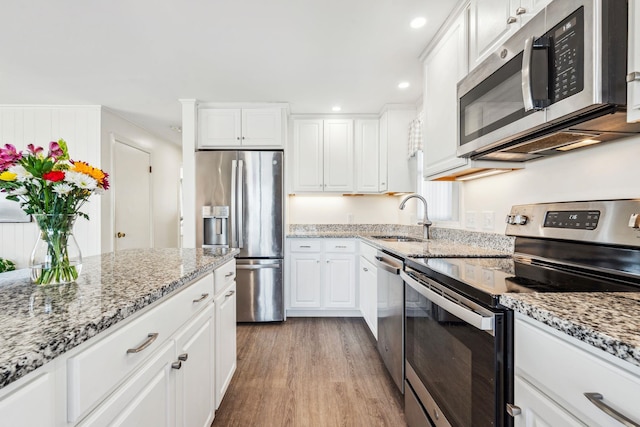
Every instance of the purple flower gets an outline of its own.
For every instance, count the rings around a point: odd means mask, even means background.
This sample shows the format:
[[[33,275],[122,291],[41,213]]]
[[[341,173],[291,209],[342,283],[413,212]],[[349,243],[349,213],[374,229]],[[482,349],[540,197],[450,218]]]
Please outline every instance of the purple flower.
[[[43,148],[38,146],[39,147],[37,147],[32,144],[28,144],[27,147],[30,153],[35,154],[37,154],[43,151]]]
[[[22,154],[18,152],[14,146],[10,144],[5,144],[4,148],[0,147],[0,170],[4,170],[11,166],[13,166],[16,162],[22,158]]]
[[[49,144],[49,152],[48,157],[54,158],[55,159],[64,155],[64,151],[63,150],[60,146],[58,142],[52,140]]]

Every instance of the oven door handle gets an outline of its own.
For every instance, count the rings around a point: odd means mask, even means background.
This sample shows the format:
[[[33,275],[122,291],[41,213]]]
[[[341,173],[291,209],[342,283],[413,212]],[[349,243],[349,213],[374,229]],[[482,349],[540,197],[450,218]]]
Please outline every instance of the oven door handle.
[[[494,316],[484,316],[442,296],[433,291],[402,271],[400,275],[407,284],[430,301],[462,320],[480,330],[487,331],[494,331]]]

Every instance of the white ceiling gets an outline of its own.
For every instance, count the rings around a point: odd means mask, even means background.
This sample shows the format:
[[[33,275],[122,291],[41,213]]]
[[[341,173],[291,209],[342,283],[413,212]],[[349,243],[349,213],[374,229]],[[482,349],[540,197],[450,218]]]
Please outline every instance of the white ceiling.
[[[209,102],[289,102],[292,114],[331,113],[332,105],[341,104],[343,113],[377,113],[385,103],[414,103],[422,93],[420,54],[458,1],[450,0],[3,0],[0,12],[0,104],[100,104],[160,136],[179,144],[181,136],[168,128],[181,123],[181,108],[178,99],[191,98]],[[428,25],[416,31],[408,24],[415,16],[426,16]],[[403,91],[396,88],[399,81],[409,81],[412,85]]]

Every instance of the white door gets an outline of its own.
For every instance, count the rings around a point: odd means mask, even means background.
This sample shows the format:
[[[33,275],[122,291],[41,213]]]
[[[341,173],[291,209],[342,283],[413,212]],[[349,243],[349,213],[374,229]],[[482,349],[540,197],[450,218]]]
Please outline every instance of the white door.
[[[350,192],[354,191],[354,165],[353,156],[354,152],[353,133],[353,120],[324,120],[324,191],[335,192]]]
[[[324,277],[325,283],[325,297],[324,306],[330,308],[356,308],[355,256],[350,254],[327,254],[325,264],[325,273]]]
[[[314,192],[323,191],[323,120],[295,120],[294,125],[294,171],[293,190],[297,192]]]
[[[291,278],[291,301],[290,305],[294,308],[319,308],[321,305],[321,279],[320,254],[316,253],[302,253],[298,254],[291,254],[290,258]]]
[[[282,111],[279,109],[242,109],[242,133],[241,140],[243,146],[282,146],[282,137],[281,133],[282,127]]]
[[[114,150],[114,171],[113,176],[115,204],[114,250],[119,250],[135,248],[151,248],[151,212],[150,181],[151,165],[149,153],[116,140]]]
[[[469,20],[470,64],[471,69],[478,65],[496,49],[499,45],[516,31],[520,26],[519,16],[516,15],[516,10],[519,14],[522,9],[518,9],[520,0],[472,0],[470,6]]]
[[[215,326],[216,331],[215,338],[215,347],[216,351],[215,364],[216,368],[215,373],[215,407],[218,408],[221,403],[235,372],[237,360],[236,327],[237,320],[236,311],[236,306],[237,298],[235,281],[233,285],[229,287],[220,295],[215,300],[216,311]]]
[[[198,127],[199,131],[198,138],[198,148],[204,148],[232,147],[241,145],[241,109],[201,109],[198,114]]]
[[[355,129],[355,143],[357,172],[356,191],[361,192],[370,192],[377,193],[379,189],[379,120],[356,120]]]

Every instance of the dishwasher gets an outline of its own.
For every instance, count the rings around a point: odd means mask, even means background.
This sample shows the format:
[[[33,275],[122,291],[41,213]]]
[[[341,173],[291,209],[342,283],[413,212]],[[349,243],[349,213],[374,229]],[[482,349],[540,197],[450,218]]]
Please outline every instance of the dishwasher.
[[[403,259],[379,249],[376,256],[378,270],[377,275],[377,287],[378,305],[377,309],[378,321],[378,338],[377,347],[387,369],[400,392],[404,394],[404,286],[400,273],[403,268]]]

